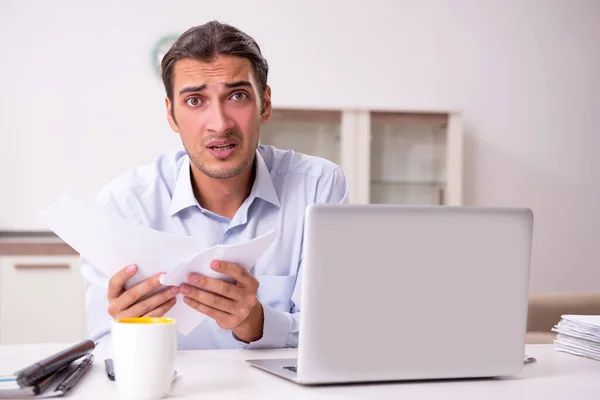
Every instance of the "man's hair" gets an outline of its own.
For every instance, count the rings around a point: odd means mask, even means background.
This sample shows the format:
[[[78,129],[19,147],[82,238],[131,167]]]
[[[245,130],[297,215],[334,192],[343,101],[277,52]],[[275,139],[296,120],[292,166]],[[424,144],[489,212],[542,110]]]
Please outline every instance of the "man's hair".
[[[247,34],[232,26],[215,21],[211,21],[203,25],[190,28],[179,37],[163,58],[161,63],[162,73],[162,78],[168,98],[173,102],[173,74],[175,65],[178,60],[189,58],[205,62],[212,62],[220,55],[236,56],[246,58],[251,62],[255,78],[259,86],[259,94],[263,103],[264,94],[267,86],[268,64],[255,40]]]

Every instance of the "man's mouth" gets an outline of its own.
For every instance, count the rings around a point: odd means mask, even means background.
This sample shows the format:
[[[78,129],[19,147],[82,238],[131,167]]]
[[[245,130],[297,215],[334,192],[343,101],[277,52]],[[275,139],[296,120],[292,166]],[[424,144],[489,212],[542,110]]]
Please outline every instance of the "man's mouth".
[[[236,151],[237,143],[229,140],[222,140],[220,141],[214,141],[207,146],[208,151],[215,157],[220,160],[226,160],[233,155]]]
[[[210,149],[217,151],[225,151],[233,148],[237,145],[233,143],[230,144],[221,146],[209,146]]]

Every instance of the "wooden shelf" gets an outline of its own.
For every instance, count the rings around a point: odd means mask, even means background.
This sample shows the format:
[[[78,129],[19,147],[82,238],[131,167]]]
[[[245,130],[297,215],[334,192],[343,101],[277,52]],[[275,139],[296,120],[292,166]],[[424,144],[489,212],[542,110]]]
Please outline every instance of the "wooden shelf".
[[[372,179],[371,182],[372,185],[376,185],[399,186],[428,186],[435,187],[440,186],[444,186],[447,184],[443,181],[422,181],[400,180],[386,180]]]
[[[371,114],[371,122],[375,124],[425,124],[429,125],[434,124],[446,125],[448,121],[448,113],[433,113],[425,112],[421,113],[415,112],[400,112],[378,111],[373,111]]]
[[[269,122],[281,122],[290,123],[288,122],[300,123],[304,122],[309,123],[320,123],[341,124],[341,111],[337,110],[304,110],[273,108]]]

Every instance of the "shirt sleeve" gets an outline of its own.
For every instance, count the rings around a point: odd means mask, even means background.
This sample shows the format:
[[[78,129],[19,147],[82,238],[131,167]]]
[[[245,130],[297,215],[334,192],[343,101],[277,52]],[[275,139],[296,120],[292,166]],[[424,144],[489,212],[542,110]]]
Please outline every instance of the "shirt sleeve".
[[[322,185],[322,188],[318,191],[316,203],[344,204],[348,203],[349,190],[345,173],[340,167],[336,167]]]
[[[293,306],[290,312],[283,312],[264,305],[263,306],[264,318],[263,335],[259,340],[250,343],[246,343],[239,340],[232,334],[238,348],[245,349],[298,347],[298,339],[300,322],[301,302],[300,298],[303,272],[303,257],[298,265],[298,275],[292,297],[292,302]],[[342,169],[338,167],[326,178],[317,193],[317,203],[343,204],[348,203],[348,187],[346,177]]]

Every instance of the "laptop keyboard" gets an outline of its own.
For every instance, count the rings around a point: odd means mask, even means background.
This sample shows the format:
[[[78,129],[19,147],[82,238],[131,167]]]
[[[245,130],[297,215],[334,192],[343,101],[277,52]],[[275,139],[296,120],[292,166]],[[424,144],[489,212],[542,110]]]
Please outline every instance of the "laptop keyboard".
[[[284,366],[283,368],[292,372],[297,373],[297,370],[296,366]]]

